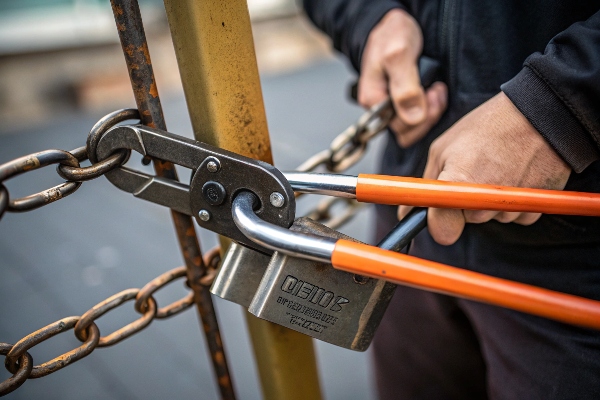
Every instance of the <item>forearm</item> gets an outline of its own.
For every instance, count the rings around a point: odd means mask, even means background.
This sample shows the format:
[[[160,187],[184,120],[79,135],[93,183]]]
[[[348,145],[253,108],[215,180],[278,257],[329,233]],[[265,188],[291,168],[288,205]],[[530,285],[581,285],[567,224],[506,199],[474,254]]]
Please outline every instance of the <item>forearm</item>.
[[[519,110],[567,163],[577,172],[581,172],[592,162],[600,158],[600,11],[586,21],[574,24],[553,38],[543,53],[536,53],[527,58],[522,71],[514,78],[503,85],[502,89]]]

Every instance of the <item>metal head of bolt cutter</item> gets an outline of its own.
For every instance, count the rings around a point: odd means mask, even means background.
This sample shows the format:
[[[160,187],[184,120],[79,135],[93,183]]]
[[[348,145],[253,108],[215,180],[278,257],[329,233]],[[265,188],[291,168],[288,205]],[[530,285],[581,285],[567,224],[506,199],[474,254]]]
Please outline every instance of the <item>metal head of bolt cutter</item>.
[[[288,228],[293,222],[295,215],[295,198],[291,187],[281,172],[269,164],[238,155],[234,153],[160,130],[139,125],[118,126],[111,129],[100,139],[96,151],[97,159],[102,160],[119,149],[135,150],[143,155],[171,162],[177,165],[192,169],[191,185],[187,185],[179,182],[151,175],[125,167],[118,168],[105,175],[117,187],[138,197],[170,208],[176,211],[195,217],[200,226],[260,251],[270,254],[270,250],[248,239],[234,224],[231,211],[233,200],[237,194],[243,191],[252,192],[257,198],[255,213],[264,220],[281,228]],[[281,195],[281,205],[276,207],[271,204],[270,197],[275,191]]]

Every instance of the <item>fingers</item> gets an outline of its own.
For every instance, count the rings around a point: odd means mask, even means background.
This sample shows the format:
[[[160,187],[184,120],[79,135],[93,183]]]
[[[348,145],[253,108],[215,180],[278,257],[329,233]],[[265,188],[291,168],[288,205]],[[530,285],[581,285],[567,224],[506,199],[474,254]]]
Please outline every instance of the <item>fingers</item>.
[[[413,208],[412,206],[406,206],[402,205],[398,207],[398,208],[397,214],[398,220],[402,220]]]
[[[541,213],[494,212],[496,211],[468,210],[443,209],[429,208],[428,215],[428,230],[436,242],[442,245],[449,245],[453,244],[458,240],[464,229],[466,223],[483,223],[494,219],[504,223],[512,222],[522,225],[530,225],[534,223],[541,217]]]
[[[426,117],[423,123],[414,126],[406,125],[399,117],[395,117],[390,124],[390,127],[396,134],[397,141],[400,146],[405,148],[411,146],[423,138],[440,119],[447,107],[448,98],[447,87],[443,82],[435,82],[426,92]]]
[[[465,226],[465,219],[462,210],[452,209],[447,209],[429,208],[428,213],[428,228],[429,232],[436,242],[442,245],[450,245],[455,243],[459,238]]]
[[[455,243],[461,235],[466,223],[463,210],[455,209],[449,209],[429,208],[428,213],[428,228],[429,232],[437,243],[444,245],[450,245]],[[430,179],[436,179],[448,181],[461,181],[458,179],[453,179],[452,175],[445,171],[437,172],[435,163],[429,164],[432,158],[430,154],[424,177]],[[429,174],[435,178],[430,178],[425,174]]]
[[[494,219],[502,223],[507,223],[514,222],[518,217],[522,215],[522,213],[516,212],[500,212],[502,213],[498,213],[498,215],[494,217]]]
[[[359,103],[365,107],[370,107],[382,101],[390,95],[396,101],[401,102],[407,110],[414,110],[407,113],[416,116],[417,122],[425,117],[419,114],[424,113],[425,101],[424,94],[421,88],[417,61],[423,45],[423,38],[421,30],[416,20],[406,11],[398,9],[393,9],[386,13],[376,26],[372,30],[368,36],[361,59],[361,75],[359,79],[358,94]],[[414,105],[420,106],[421,112],[418,106],[415,112]],[[394,93],[398,93],[400,97],[396,98]]]
[[[411,59],[401,52],[397,52],[384,59],[384,68],[388,74],[390,95],[397,115],[402,122],[408,126],[416,126],[424,122],[427,116],[427,100],[424,89],[421,85],[418,67],[417,60]]]
[[[471,223],[485,223],[498,216],[499,213],[497,211],[475,210],[464,210],[463,214],[466,222]]]
[[[424,136],[439,119],[447,104],[447,87],[440,82],[435,84],[426,92],[421,84],[418,62],[418,58],[422,51],[423,39],[421,30],[415,19],[403,10],[395,9],[388,12],[372,30],[369,35],[361,59],[361,72],[358,84],[358,102],[364,107],[369,108],[383,101],[387,98],[391,98],[396,114],[396,119],[391,124],[392,129],[398,134],[398,141],[401,146],[409,146]]]
[[[513,222],[522,225],[530,225],[536,222],[541,217],[541,213],[531,213],[509,212],[473,211],[465,210],[465,218],[468,223],[481,223],[486,222],[492,219],[496,220],[502,223],[509,223]]]
[[[522,225],[530,225],[534,223],[541,217],[541,213],[522,213],[518,218],[513,221],[516,223]]]
[[[365,61],[358,83],[358,101],[363,107],[368,108],[390,97],[399,120],[405,126],[412,127],[422,123],[427,118],[427,99],[424,90],[421,85],[416,57],[401,45],[381,57],[380,62],[372,62],[368,47],[363,57]]]
[[[358,101],[360,105],[366,108],[370,108],[374,105],[379,103],[388,97],[387,80],[386,74],[379,64],[372,64],[370,65],[365,65],[358,81]]]

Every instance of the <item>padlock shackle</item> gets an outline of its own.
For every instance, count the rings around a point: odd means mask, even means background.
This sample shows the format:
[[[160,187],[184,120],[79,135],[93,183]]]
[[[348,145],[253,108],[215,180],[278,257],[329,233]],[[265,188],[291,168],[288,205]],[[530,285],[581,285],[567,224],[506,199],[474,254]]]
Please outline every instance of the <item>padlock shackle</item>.
[[[364,174],[354,176],[326,174],[286,172],[284,175],[294,190],[300,192],[355,198],[359,201],[380,204],[459,209],[516,212],[530,212],[550,214],[593,216],[600,216],[600,194],[596,193],[562,191],[511,187],[481,184],[451,182],[417,178]]]
[[[385,280],[393,283],[445,294],[512,309],[572,324],[600,330],[600,301],[597,301],[491,276],[407,255],[341,239],[340,240],[290,231],[261,220],[253,210],[258,199],[250,192],[241,192],[233,202],[233,219],[238,228],[250,239],[265,247],[293,256],[332,264],[337,269],[352,273]]]
[[[253,241],[264,247],[290,255],[295,257],[304,258],[316,261],[329,263],[332,255],[335,244],[335,239],[313,235],[297,233],[280,227],[267,222],[258,217],[254,212],[254,208],[258,201],[257,197],[251,192],[244,191],[237,195],[232,204],[232,213],[234,222],[241,232]]]

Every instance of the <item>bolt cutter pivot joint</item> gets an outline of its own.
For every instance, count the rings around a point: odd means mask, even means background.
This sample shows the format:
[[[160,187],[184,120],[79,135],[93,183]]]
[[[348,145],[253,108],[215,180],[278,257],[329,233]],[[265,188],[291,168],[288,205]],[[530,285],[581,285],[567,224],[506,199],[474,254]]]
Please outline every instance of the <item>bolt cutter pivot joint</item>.
[[[99,141],[96,152],[97,158],[102,160],[119,149],[135,150],[141,154],[176,164],[192,170],[191,184],[189,185],[137,171],[127,167],[118,168],[105,175],[116,186],[140,198],[165,206],[182,213],[195,217],[200,226],[263,252],[271,253],[269,250],[248,239],[234,224],[231,212],[233,199],[242,191],[252,192],[258,200],[256,212],[262,219],[282,228],[288,228],[293,222],[295,215],[295,198],[291,187],[283,175],[272,165],[164,131],[139,125],[117,126],[106,132]],[[282,199],[278,207],[273,206],[270,201],[271,193],[280,193]]]

